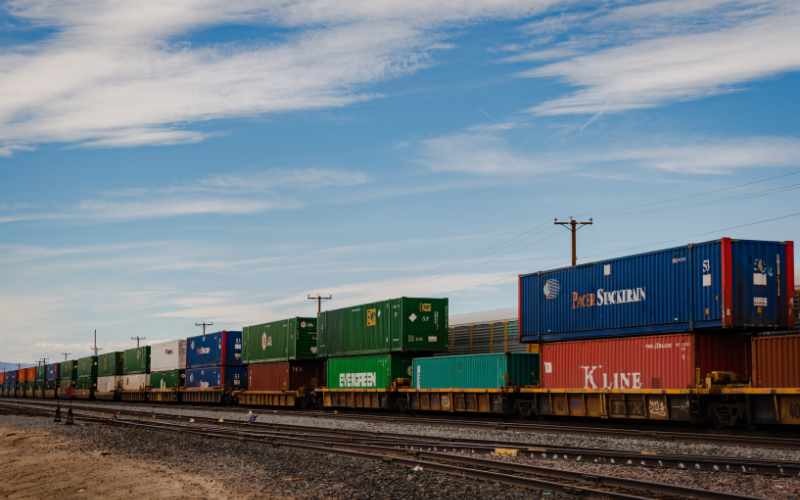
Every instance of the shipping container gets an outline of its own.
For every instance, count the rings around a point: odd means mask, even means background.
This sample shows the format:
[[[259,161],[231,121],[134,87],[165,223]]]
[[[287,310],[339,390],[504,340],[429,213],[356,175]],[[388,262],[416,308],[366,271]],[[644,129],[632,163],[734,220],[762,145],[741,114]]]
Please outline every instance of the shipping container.
[[[394,380],[401,378],[411,379],[414,354],[403,353],[377,355],[341,358],[329,358],[327,380],[329,389],[349,389],[354,388],[385,389],[391,385]]]
[[[223,365],[228,366],[242,365],[242,331],[222,331],[215,333],[187,338],[187,368],[208,367]]]
[[[27,373],[28,375],[27,369],[20,369],[16,371],[16,382],[19,383],[27,382]]]
[[[121,386],[124,391],[143,391],[150,387],[150,374],[138,373],[133,373],[131,374],[125,374],[121,377]]]
[[[115,375],[113,376],[104,376],[98,377],[97,382],[97,392],[104,393],[112,393],[117,391],[121,389],[122,381],[120,376]]]
[[[143,346],[124,351],[123,364],[123,374],[127,375],[129,374],[150,373],[151,350],[150,346]]]
[[[34,382],[36,379],[36,367],[35,366],[24,369],[26,373],[25,378],[26,376],[26,382]]]
[[[316,318],[300,317],[287,319],[243,328],[242,342],[242,355],[245,364],[266,363],[295,360],[317,359],[317,335]]]
[[[9,372],[8,371],[10,378],[10,382],[16,384],[18,381],[18,370],[13,370]]]
[[[109,352],[98,356],[98,377],[105,377],[109,376],[120,375],[123,373],[124,363],[124,352]]]
[[[153,390],[176,389],[185,385],[185,370],[179,369],[174,370],[155,372],[151,373],[150,383]]]
[[[207,367],[190,369],[186,370],[186,388],[203,388],[224,387],[230,390],[239,390],[247,388],[247,367],[235,366],[224,367],[216,366],[214,367]]]
[[[316,360],[301,360],[274,363],[252,364],[248,365],[248,378],[247,387],[248,391],[295,391],[320,387],[323,381],[323,362]]]
[[[752,343],[753,386],[757,388],[800,388],[800,338],[800,334],[779,336],[753,337]]]
[[[539,382],[539,353],[496,353],[420,358],[415,358],[413,362],[412,379],[412,387],[416,389],[495,389],[522,386],[533,386]]]
[[[45,390],[53,391],[57,390],[59,386],[59,382],[56,380],[50,379],[45,381]]]
[[[520,341],[534,342],[721,329],[755,332],[771,329],[794,328],[793,291],[793,243],[724,239],[519,276]]]
[[[65,398],[71,397],[69,390],[72,389],[72,391],[76,390],[77,384],[77,379],[68,378],[60,379],[58,384],[59,396]]]
[[[78,364],[77,360],[69,360],[60,363],[59,370],[59,379],[78,379]]]
[[[97,390],[97,383],[98,377],[87,376],[89,377],[78,377],[76,384],[76,389],[81,390]]]
[[[46,382],[43,380],[38,380],[34,382],[34,390],[37,391],[43,391],[45,388]]]
[[[51,364],[47,364],[46,380],[59,380],[59,363],[53,363]]]
[[[87,356],[89,357],[80,358],[78,361],[78,369],[77,373],[79,378],[84,377],[97,377],[98,373],[98,356]]]
[[[47,369],[47,365],[42,364],[36,367],[36,376],[35,380],[38,381],[42,381],[46,380]]]
[[[528,352],[528,345],[519,342],[517,314],[517,307],[453,315],[449,316],[449,346],[446,354],[453,355],[476,354],[511,352]]]
[[[4,383],[5,381],[5,372],[1,372],[3,373],[0,373],[0,385]]]
[[[187,341],[184,339],[154,344],[151,347],[151,351],[150,372],[156,372],[171,371],[176,370],[185,369],[186,365],[186,349]]]
[[[740,380],[752,376],[749,355],[750,336],[734,334],[683,333],[678,334],[610,339],[556,342],[541,344],[541,388],[552,389],[680,389],[694,388],[696,384],[696,368],[700,369],[701,378],[714,371],[735,372]]]
[[[318,320],[317,353],[320,358],[327,358],[396,352],[446,352],[448,345],[448,299],[416,298],[403,297],[394,299],[319,313]]]

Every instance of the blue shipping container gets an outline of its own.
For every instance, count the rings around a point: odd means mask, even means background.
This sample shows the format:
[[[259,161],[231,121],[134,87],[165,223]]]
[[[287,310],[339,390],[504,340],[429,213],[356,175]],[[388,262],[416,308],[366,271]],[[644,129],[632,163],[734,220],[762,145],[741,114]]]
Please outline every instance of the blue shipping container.
[[[7,372],[6,378],[7,377],[10,383],[15,383],[17,382],[18,374],[18,370],[12,370],[14,371]]]
[[[187,338],[187,368],[242,365],[242,331],[223,331],[202,336]]]
[[[248,372],[246,367],[227,367],[213,366],[215,367],[196,368],[187,370],[185,379],[187,388],[201,388],[226,387],[232,390],[246,389],[247,385],[247,374]]]
[[[60,363],[53,363],[51,364],[47,364],[46,380],[59,380],[59,369]]]
[[[793,273],[793,243],[724,239],[519,276],[520,342],[535,342],[691,331],[701,329],[734,329],[741,332],[794,328]]]

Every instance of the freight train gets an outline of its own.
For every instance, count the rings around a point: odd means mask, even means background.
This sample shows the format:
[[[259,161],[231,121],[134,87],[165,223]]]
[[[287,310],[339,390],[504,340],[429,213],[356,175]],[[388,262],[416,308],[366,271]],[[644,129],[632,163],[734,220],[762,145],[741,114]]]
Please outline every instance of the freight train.
[[[4,397],[69,398],[164,402],[212,403],[338,409],[354,408],[401,412],[434,412],[515,414],[523,418],[583,418],[675,421],[752,428],[759,424],[800,424],[800,332],[796,329],[800,288],[795,288],[793,243],[724,239],[519,276],[519,308],[449,317],[449,299],[406,297],[322,312],[316,317],[294,318],[111,353],[0,374]]]

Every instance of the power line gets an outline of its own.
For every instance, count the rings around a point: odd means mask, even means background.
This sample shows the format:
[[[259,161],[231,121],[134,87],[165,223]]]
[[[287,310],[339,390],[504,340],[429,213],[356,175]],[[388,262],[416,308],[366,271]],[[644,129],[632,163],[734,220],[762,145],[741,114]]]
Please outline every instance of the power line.
[[[332,296],[325,297],[321,296],[319,294],[315,297],[313,297],[309,295],[308,298],[310,300],[317,300],[318,302],[318,313],[322,312],[321,311],[321,302],[324,300],[331,300]]]
[[[135,337],[131,337],[131,340],[136,340],[137,342],[137,348],[141,347],[140,346],[140,340],[144,340],[147,338],[145,337],[141,337],[137,336]]]
[[[202,322],[204,323],[195,323],[195,326],[202,326],[203,330],[203,336],[207,335],[206,334],[206,326],[213,326],[213,323],[208,323]]]

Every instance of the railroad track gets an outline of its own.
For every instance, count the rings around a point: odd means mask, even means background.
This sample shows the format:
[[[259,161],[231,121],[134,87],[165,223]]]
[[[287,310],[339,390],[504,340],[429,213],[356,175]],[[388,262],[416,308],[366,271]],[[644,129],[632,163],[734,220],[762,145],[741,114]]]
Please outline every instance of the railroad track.
[[[357,430],[332,429],[301,425],[254,422],[246,425],[260,430],[271,432],[274,437],[291,436],[312,436],[316,439],[325,439],[332,432],[351,440],[369,444],[390,446],[412,452],[443,452],[465,454],[488,454],[503,453],[526,458],[639,466],[659,468],[694,469],[790,476],[800,475],[800,462],[750,458],[658,453],[648,453],[592,448],[558,447],[527,442],[507,442],[496,440],[460,439]],[[123,410],[124,415],[153,420],[157,419],[218,426],[229,426],[241,428],[244,421],[221,421],[217,418],[208,417],[184,416],[151,411]],[[14,405],[39,407],[46,406],[21,402]]]
[[[515,421],[491,421],[432,416],[418,417],[410,417],[393,414],[335,413],[328,411],[308,411],[276,409],[261,407],[236,407],[171,405],[167,403],[158,405],[135,403],[70,401],[69,404],[89,407],[94,406],[124,407],[129,412],[128,407],[143,408],[163,408],[198,411],[217,411],[235,413],[254,412],[264,414],[310,418],[323,418],[388,423],[402,425],[414,425],[440,427],[453,427],[520,432],[542,433],[563,435],[567,434],[596,437],[670,442],[688,444],[711,444],[727,446],[764,447],[794,450],[800,449],[800,438],[763,433],[757,434],[737,432],[665,431],[659,430],[619,428],[603,426],[590,426],[541,422],[523,423]],[[32,400],[24,399],[15,401],[33,402],[54,405],[59,403],[52,400]]]
[[[222,426],[219,420],[193,418],[194,422],[183,421],[178,423],[154,419],[112,420],[94,415],[74,414],[75,419],[84,422],[199,437],[233,441],[244,444],[271,447],[275,446],[320,454],[331,454],[410,468],[420,467],[425,470],[538,491],[554,493],[572,497],[617,500],[637,500],[669,497],[674,498],[691,498],[700,500],[751,499],[756,497],[717,492],[675,485],[634,480],[605,475],[561,470],[546,467],[431,451],[419,450],[407,451],[397,447],[392,438],[380,442],[373,435],[361,440],[353,439],[353,430],[342,434],[331,429],[324,429],[324,437],[317,427],[317,434],[288,434],[280,429],[268,430],[256,425],[239,423],[237,429]],[[47,407],[1,401],[0,413],[7,414],[51,417],[55,413]]]

